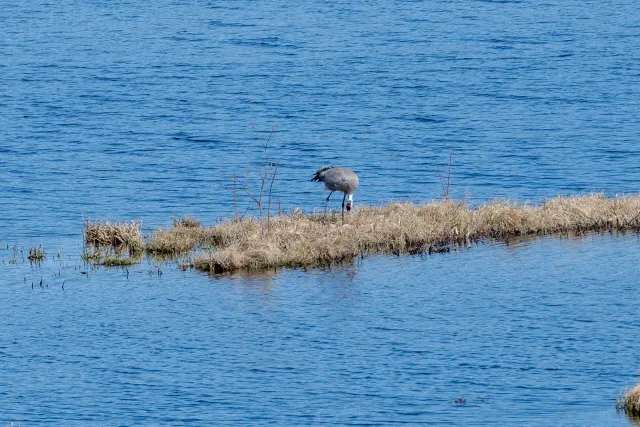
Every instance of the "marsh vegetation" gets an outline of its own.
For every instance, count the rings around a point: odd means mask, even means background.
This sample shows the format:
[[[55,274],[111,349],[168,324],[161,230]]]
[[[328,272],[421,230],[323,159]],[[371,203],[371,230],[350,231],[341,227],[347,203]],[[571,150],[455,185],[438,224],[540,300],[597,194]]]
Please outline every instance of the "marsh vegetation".
[[[308,267],[328,265],[375,253],[399,255],[442,252],[483,240],[563,233],[579,234],[590,231],[640,230],[640,198],[636,196],[608,198],[602,194],[591,194],[585,196],[555,197],[539,205],[518,204],[505,201],[496,201],[473,207],[465,203],[446,200],[423,204],[397,203],[377,207],[363,206],[349,215],[344,225],[336,213],[326,216],[296,211],[267,218],[232,219],[212,227],[196,226],[197,220],[176,220],[173,227],[155,229],[145,242],[133,222],[121,224],[123,230],[118,230],[117,224],[104,222],[98,224],[109,224],[106,231],[86,230],[89,223],[84,224],[87,243],[96,242],[99,235],[102,242],[127,240],[148,253],[175,257],[189,255],[191,266],[214,274],[240,270],[255,270],[283,267]]]
[[[640,420],[640,383],[634,387],[626,391],[627,392],[616,401],[616,410],[625,412],[628,416],[637,421]]]
[[[28,256],[28,260],[32,262],[38,262],[43,260],[47,257],[44,251],[41,246],[37,246],[39,247],[30,247],[29,250]]]
[[[141,231],[141,221],[118,222],[85,220],[83,232],[85,243],[91,245],[98,247],[110,246],[115,248],[126,249],[132,252],[142,251],[144,248],[144,242]]]

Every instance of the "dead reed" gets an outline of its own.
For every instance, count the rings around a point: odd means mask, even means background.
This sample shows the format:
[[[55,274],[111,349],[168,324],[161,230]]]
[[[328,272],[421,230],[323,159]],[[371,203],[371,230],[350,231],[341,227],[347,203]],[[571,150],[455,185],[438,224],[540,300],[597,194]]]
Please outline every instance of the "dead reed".
[[[110,246],[99,246],[97,247],[92,245],[86,248],[82,255],[82,259],[87,263],[94,265],[111,266],[128,266],[133,265],[141,261],[144,255],[143,251],[132,252],[125,246],[116,247]]]
[[[640,415],[640,383],[634,387],[630,389],[626,392],[624,396],[620,397],[616,402],[616,409],[619,411],[623,411],[629,416],[637,419]]]
[[[141,232],[141,223],[138,221],[120,222],[98,221],[93,221],[87,220],[84,224],[84,235],[85,243],[98,247],[103,246],[124,247],[128,248],[132,253],[144,250],[144,242]]]
[[[255,270],[268,268],[328,265],[372,253],[411,254],[448,251],[451,247],[489,238],[503,239],[514,236],[535,235],[563,232],[582,233],[587,231],[640,230],[640,197],[608,198],[599,193],[578,197],[557,197],[537,206],[498,201],[481,205],[474,209],[463,203],[443,201],[419,205],[404,203],[396,203],[381,207],[362,207],[350,216],[344,227],[335,215],[325,221],[319,216],[301,214],[283,215],[271,218],[268,233],[263,235],[261,224],[255,220],[227,222],[210,229],[202,229],[201,234],[209,237],[207,243],[212,250],[197,254],[192,264],[198,269],[218,273],[243,269]],[[156,238],[177,230],[156,231]],[[192,234],[193,248],[201,243]],[[185,250],[189,245],[182,245],[180,249]]]
[[[175,218],[173,219],[174,227],[187,227],[194,228],[199,227],[201,226],[201,222],[195,218],[191,216],[184,216],[181,218]]]
[[[105,256],[99,264],[102,265],[112,267],[121,267],[130,266],[135,264],[141,260],[133,257],[113,256],[114,257],[109,256]]]
[[[339,215],[331,215],[325,219],[319,215],[306,215],[299,211],[260,219],[234,219],[209,228],[195,226],[199,221],[174,220],[174,228],[155,229],[145,245],[139,233],[139,223],[128,223],[130,233],[117,234],[110,223],[100,223],[95,228],[85,227],[86,241],[113,242],[136,242],[137,247],[145,247],[147,253],[171,257],[197,251],[189,265],[212,273],[273,268],[330,265],[373,253],[402,254],[445,252],[457,246],[485,239],[505,239],[517,236],[543,235],[553,233],[583,233],[589,231],[640,230],[640,196],[608,198],[602,194],[591,194],[585,196],[555,197],[539,205],[518,204],[506,201],[495,201],[474,207],[461,202],[446,200],[422,204],[398,203],[377,207],[363,206],[349,216],[345,224],[341,223]]]
[[[43,249],[42,251],[41,245],[37,247],[30,247],[29,250],[28,260],[34,262],[32,261],[38,262],[43,260],[47,257]]]
[[[161,229],[155,229],[146,245],[146,250],[151,253],[156,254],[175,254],[184,253],[193,250],[197,247],[205,247],[226,246],[232,242],[243,237],[246,233],[255,231],[260,229],[260,225],[259,221],[253,220],[234,220],[224,223],[220,226],[208,228],[199,227],[183,226],[175,223],[173,228]]]

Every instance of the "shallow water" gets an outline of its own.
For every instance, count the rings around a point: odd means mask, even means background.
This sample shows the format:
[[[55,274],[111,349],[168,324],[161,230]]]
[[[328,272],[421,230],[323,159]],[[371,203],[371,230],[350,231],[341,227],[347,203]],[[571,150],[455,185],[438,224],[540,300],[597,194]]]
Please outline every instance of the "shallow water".
[[[320,5],[299,5],[277,2],[244,3],[157,1],[151,6],[135,1],[103,2],[9,2],[0,12],[4,28],[1,99],[3,136],[0,145],[0,186],[6,205],[0,231],[6,237],[48,237],[76,233],[81,216],[128,219],[142,217],[149,226],[167,223],[172,215],[192,213],[209,222],[232,213],[232,193],[221,186],[233,172],[244,177],[247,162],[242,150],[259,160],[260,153],[251,123],[265,136],[274,124],[272,158],[280,163],[275,195],[283,207],[322,208],[322,191],[308,180],[320,164],[351,166],[362,178],[355,202],[376,203],[392,199],[424,201],[442,196],[437,169],[445,170],[450,147],[453,143],[452,196],[480,201],[499,196],[535,202],[550,196],[603,190],[609,193],[637,192],[640,88],[640,35],[635,1],[616,0],[600,8],[584,1],[514,2],[475,1],[391,2],[386,7],[351,1]]]
[[[128,271],[116,269],[86,269],[68,262],[47,261],[38,269],[20,261],[5,270],[0,327],[5,337],[0,348],[3,368],[0,372],[3,420],[29,425],[67,423],[106,425],[227,424],[336,425],[368,424],[545,425],[627,425],[623,417],[615,413],[614,402],[618,392],[633,382],[637,371],[639,298],[635,289],[640,271],[639,235],[591,235],[575,239],[548,238],[512,244],[485,244],[443,255],[367,258],[351,266],[218,278],[165,266],[142,265]],[[459,396],[467,400],[463,406],[452,403]]]
[[[426,201],[443,196],[438,171],[444,173],[452,144],[451,196],[478,204],[497,196],[535,203],[555,195],[603,191],[611,195],[638,191],[640,39],[636,2],[532,1],[336,2],[331,3],[132,1],[6,1],[0,11],[4,37],[0,38],[0,194],[3,205],[0,214],[0,422],[36,424],[266,424],[454,424],[626,425],[612,408],[617,392],[635,383],[637,360],[634,286],[637,281],[638,236],[591,236],[574,240],[551,238],[512,245],[483,245],[449,255],[422,257],[371,257],[352,267],[281,272],[268,276],[214,278],[153,262],[128,269],[89,269],[80,262],[82,218],[142,219],[145,231],[188,213],[210,224],[234,212],[229,176],[251,174],[246,155],[260,161],[258,132],[265,141],[272,125],[271,159],[280,164],[272,202],[284,209],[322,210],[325,194],[310,178],[321,164],[348,165],[361,175],[355,206],[397,200]],[[50,256],[39,268],[22,261],[20,250],[41,243]],[[238,197],[240,214],[253,207],[247,197]],[[458,395],[467,399],[467,405],[451,404]]]

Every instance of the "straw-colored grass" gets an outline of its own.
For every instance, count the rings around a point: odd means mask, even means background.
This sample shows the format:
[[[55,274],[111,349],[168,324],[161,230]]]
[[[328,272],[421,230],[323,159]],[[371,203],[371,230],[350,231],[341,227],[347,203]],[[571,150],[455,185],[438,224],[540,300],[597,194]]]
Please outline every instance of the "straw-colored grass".
[[[640,417],[640,383],[634,387],[630,389],[625,393],[623,397],[619,398],[616,403],[617,410],[626,412],[630,416],[635,418]]]
[[[85,262],[95,265],[110,266],[131,266],[141,261],[144,254],[143,250],[134,252],[129,251],[125,251],[126,247],[114,248],[110,246],[106,246],[96,247],[92,246],[85,249],[82,258]]]
[[[201,270],[218,273],[241,270],[256,270],[269,268],[329,265],[373,253],[402,254],[430,253],[448,251],[456,246],[484,239],[506,239],[517,236],[528,236],[555,233],[582,233],[587,231],[640,230],[640,196],[608,198],[601,194],[591,194],[586,196],[557,197],[539,205],[518,204],[505,201],[494,201],[474,208],[462,202],[441,201],[424,204],[396,203],[379,207],[362,206],[347,216],[343,225],[339,213],[330,213],[326,219],[319,215],[305,215],[299,211],[261,221],[255,219],[231,220],[209,228],[202,228],[199,221],[189,217],[174,221],[174,227],[155,230],[145,244],[140,234],[140,227],[138,222],[114,224],[106,222],[84,224],[87,243],[118,246],[125,244],[138,248],[144,247],[148,253],[163,257],[173,257],[197,250],[191,265]]]
[[[115,256],[105,256],[100,263],[100,265],[111,267],[121,267],[130,266],[135,264],[140,261],[140,258],[131,257]]]
[[[139,221],[119,222],[116,223],[107,221],[91,221],[87,220],[84,225],[84,237],[86,243],[98,247],[103,246],[126,247],[133,252],[144,250],[144,242],[141,232],[141,225]]]
[[[212,228],[196,228],[178,227],[154,232],[148,247],[163,253],[184,252],[203,246],[211,249],[197,255],[192,262],[195,268],[216,273],[246,269],[252,270],[270,268],[328,265],[372,253],[385,253],[396,254],[446,251],[453,246],[488,238],[504,238],[523,235],[541,235],[550,233],[640,229],[640,197],[606,198],[602,193],[578,197],[558,197],[536,206],[499,201],[485,204],[474,209],[465,204],[448,201],[424,204],[396,203],[381,207],[362,207],[347,217],[345,224],[341,223],[340,216],[334,214],[323,220],[322,216],[297,213],[272,217],[268,224],[254,220],[229,221]]]
[[[195,218],[191,216],[186,215],[181,218],[175,218],[173,219],[174,227],[200,227],[201,225],[201,221],[200,221]]]
[[[199,247],[225,246],[236,240],[245,234],[249,229],[254,231],[259,229],[259,224],[253,220],[248,220],[244,221],[233,221],[227,222],[220,226],[208,228],[178,225],[174,223],[174,227],[166,229],[157,229],[153,232],[149,241],[146,246],[147,251],[156,254],[174,254],[187,252]]]

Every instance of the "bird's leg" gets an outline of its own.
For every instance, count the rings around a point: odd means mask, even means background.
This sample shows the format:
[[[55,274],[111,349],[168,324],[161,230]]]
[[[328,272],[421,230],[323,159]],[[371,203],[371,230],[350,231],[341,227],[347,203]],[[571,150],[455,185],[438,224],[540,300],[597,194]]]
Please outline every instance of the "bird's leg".
[[[342,222],[344,226],[344,217],[345,205],[345,201],[347,194],[348,193],[344,193],[344,195],[342,203]]]
[[[333,192],[330,192],[327,198],[326,197],[325,208],[324,218],[326,218],[326,217],[328,206],[329,199]]]

